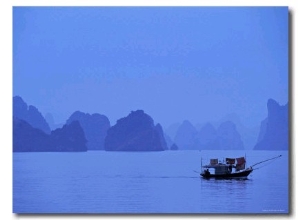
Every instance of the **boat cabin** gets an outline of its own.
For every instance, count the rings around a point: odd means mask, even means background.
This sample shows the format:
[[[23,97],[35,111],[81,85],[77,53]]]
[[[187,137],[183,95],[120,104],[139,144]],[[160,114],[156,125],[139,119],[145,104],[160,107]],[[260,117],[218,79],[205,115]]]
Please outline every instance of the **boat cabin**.
[[[207,177],[214,177],[235,175],[240,173],[244,171],[245,167],[246,161],[244,157],[239,157],[241,158],[226,158],[226,163],[222,162],[217,159],[210,159],[210,163],[206,165],[202,166],[202,171],[201,175]]]

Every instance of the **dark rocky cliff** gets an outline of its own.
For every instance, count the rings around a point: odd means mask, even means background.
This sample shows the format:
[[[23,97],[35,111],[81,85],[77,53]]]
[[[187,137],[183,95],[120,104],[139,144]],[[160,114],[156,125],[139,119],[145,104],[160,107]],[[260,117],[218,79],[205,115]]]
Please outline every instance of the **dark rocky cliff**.
[[[62,128],[59,128],[51,132],[51,139],[53,140],[54,144],[55,151],[71,151],[69,152],[76,151],[87,151],[85,134],[79,122],[78,121],[74,121],[69,124],[64,125]]]
[[[149,115],[145,114],[143,110],[136,110],[138,111],[133,111],[126,117],[119,119],[116,124],[107,131],[107,135],[105,139],[105,150],[108,151],[161,151],[165,150],[166,146],[165,142],[161,127],[154,125],[154,121]]]
[[[73,122],[69,125],[65,125],[64,127],[51,132],[51,134],[47,134],[43,131],[39,129],[33,127],[27,122],[16,117],[13,117],[13,152],[54,152],[61,151],[66,152],[86,151],[87,149],[85,144],[86,140],[82,129],[80,126],[79,122]]]

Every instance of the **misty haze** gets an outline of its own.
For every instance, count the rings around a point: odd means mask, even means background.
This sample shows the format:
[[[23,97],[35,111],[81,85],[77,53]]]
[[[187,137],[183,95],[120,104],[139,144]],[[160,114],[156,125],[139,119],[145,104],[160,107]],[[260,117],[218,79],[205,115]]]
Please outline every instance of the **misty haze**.
[[[289,214],[289,105],[288,40],[289,12],[287,7],[13,7],[13,213],[186,213],[210,214],[219,213],[260,213]],[[220,173],[224,167],[226,178],[219,179]],[[243,179],[229,178],[236,175],[240,176],[247,172]],[[216,200],[220,201],[223,206],[215,204]]]

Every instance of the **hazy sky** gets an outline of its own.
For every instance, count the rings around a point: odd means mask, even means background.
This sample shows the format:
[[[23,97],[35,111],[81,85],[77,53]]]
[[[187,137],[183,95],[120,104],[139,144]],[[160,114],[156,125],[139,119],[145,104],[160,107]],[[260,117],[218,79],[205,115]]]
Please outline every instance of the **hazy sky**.
[[[142,109],[165,127],[173,123],[187,119],[194,123],[217,120],[229,113],[235,113],[239,115],[243,123],[248,126],[258,125],[267,115],[266,103],[269,98],[273,98],[282,105],[288,102],[288,7],[125,7],[13,7],[13,95],[19,95],[29,104],[36,106],[44,114],[51,113],[57,123],[64,122],[74,111],[78,110],[89,113],[98,113],[106,115],[114,125],[118,118],[126,116],[133,110]]]

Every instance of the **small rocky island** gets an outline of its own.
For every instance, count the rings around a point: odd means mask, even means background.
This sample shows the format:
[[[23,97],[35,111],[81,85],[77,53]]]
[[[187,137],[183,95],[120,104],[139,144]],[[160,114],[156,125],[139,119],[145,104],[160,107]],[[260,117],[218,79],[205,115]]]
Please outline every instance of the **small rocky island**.
[[[119,119],[115,125],[108,129],[106,138],[105,139],[105,147],[104,145],[106,151],[164,151],[167,147],[163,132],[160,124],[154,125],[153,119],[142,110],[136,110],[138,111],[133,111],[126,117]]]

